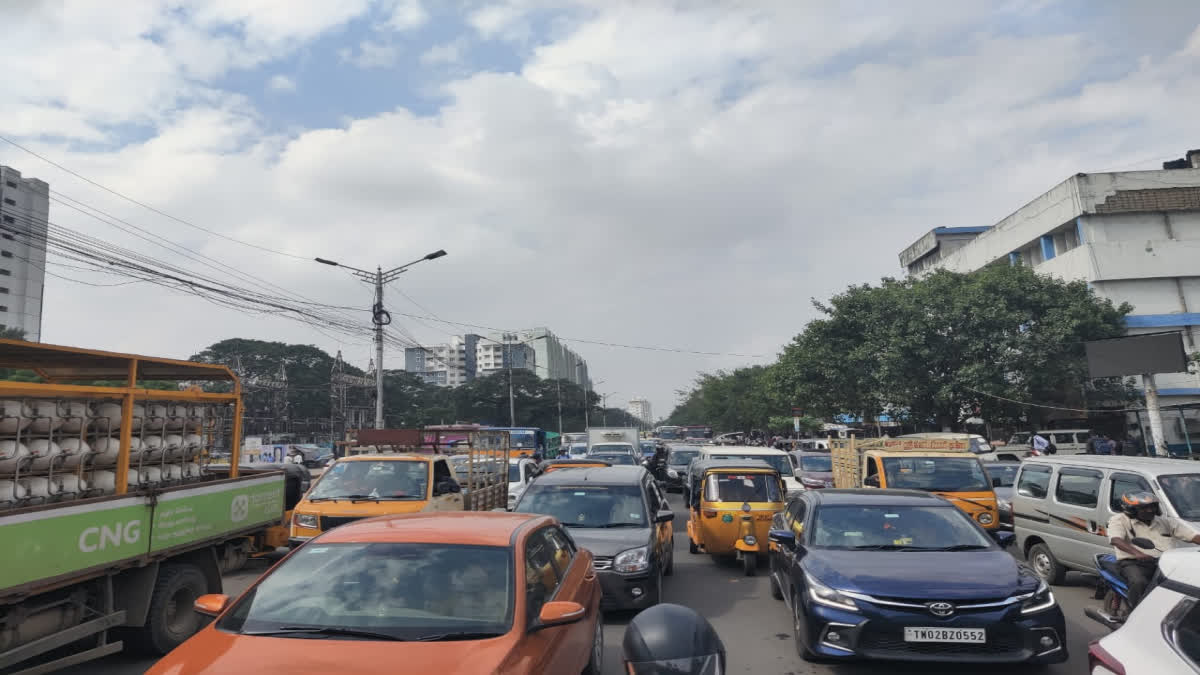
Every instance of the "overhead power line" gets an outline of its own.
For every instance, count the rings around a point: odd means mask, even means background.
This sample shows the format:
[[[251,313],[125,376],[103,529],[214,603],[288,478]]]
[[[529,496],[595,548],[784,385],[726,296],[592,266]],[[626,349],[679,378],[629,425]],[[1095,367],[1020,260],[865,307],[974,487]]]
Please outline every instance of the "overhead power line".
[[[173,215],[106,186],[85,176],[26,147],[7,137],[0,135],[1,140],[85,182],[109,193],[169,219],[228,241],[269,253],[285,257],[308,261],[310,257],[288,253],[250,242],[241,240]]]

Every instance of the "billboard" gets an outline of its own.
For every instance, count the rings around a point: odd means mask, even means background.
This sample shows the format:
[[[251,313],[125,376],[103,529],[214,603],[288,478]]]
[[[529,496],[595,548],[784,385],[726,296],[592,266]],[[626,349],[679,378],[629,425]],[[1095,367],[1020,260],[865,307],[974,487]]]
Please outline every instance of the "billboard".
[[[1163,332],[1100,340],[1085,343],[1086,355],[1091,378],[1097,378],[1138,375],[1146,373],[1175,373],[1187,371],[1187,357],[1180,332]]]

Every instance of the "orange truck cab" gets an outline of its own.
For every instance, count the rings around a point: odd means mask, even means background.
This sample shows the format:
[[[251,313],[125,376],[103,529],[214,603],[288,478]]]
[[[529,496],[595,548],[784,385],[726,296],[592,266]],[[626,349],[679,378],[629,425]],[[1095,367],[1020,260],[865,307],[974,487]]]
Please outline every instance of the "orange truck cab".
[[[288,546],[295,547],[327,530],[352,521],[378,516],[428,512],[473,510],[483,511],[506,506],[508,484],[507,439],[505,432],[475,432],[468,444],[455,446],[458,452],[466,451],[465,466],[452,466],[450,455],[442,454],[435,448],[430,452],[419,444],[411,448],[392,447],[390,452],[380,446],[350,449],[351,454],[338,460],[324,471],[293,510],[288,541]],[[497,454],[504,455],[504,460],[497,461]]]
[[[986,530],[995,531],[1000,527],[998,507],[991,480],[977,457],[969,451],[969,437],[965,434],[960,438],[929,438],[835,439],[830,441],[835,487],[840,488],[866,487],[871,488],[917,490],[934,493],[952,502]]]

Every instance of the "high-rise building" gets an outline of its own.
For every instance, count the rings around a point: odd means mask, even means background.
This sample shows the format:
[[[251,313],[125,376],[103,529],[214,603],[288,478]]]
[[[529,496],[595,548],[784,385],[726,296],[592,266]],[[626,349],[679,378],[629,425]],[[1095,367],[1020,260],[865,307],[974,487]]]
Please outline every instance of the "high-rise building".
[[[23,330],[28,341],[40,341],[41,336],[49,199],[48,184],[38,179],[22,177],[20,172],[7,166],[0,166],[0,328],[13,328]]]
[[[536,355],[536,371],[539,376],[546,379],[564,379],[583,387],[588,387],[589,377],[586,361],[567,346],[546,327],[538,327],[519,331],[519,339],[532,347]]]
[[[451,387],[458,386],[474,379],[478,373],[476,367],[478,335],[468,334],[460,336],[452,336],[450,343],[405,349],[405,370],[420,376],[428,383]]]
[[[648,399],[639,397],[630,400],[626,411],[631,415],[637,418],[648,425],[653,422],[651,411],[651,405]]]
[[[537,373],[537,356],[534,347],[524,342],[518,333],[507,333],[495,332],[486,337],[479,337],[476,348],[477,375],[484,376],[509,368],[524,369]]]

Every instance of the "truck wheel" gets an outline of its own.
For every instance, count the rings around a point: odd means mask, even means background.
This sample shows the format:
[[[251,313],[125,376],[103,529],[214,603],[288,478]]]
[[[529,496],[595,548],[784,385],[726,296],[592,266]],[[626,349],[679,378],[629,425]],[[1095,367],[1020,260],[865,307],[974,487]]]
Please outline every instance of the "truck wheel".
[[[1067,570],[1062,564],[1058,562],[1046,544],[1038,543],[1031,548],[1028,555],[1028,559],[1036,574],[1044,580],[1048,585],[1060,585],[1064,582]]]
[[[168,564],[161,568],[150,602],[145,625],[133,634],[133,642],[136,649],[145,653],[164,655],[191,637],[202,625],[200,616],[192,608],[196,599],[207,592],[207,581],[200,568],[190,564]]]

